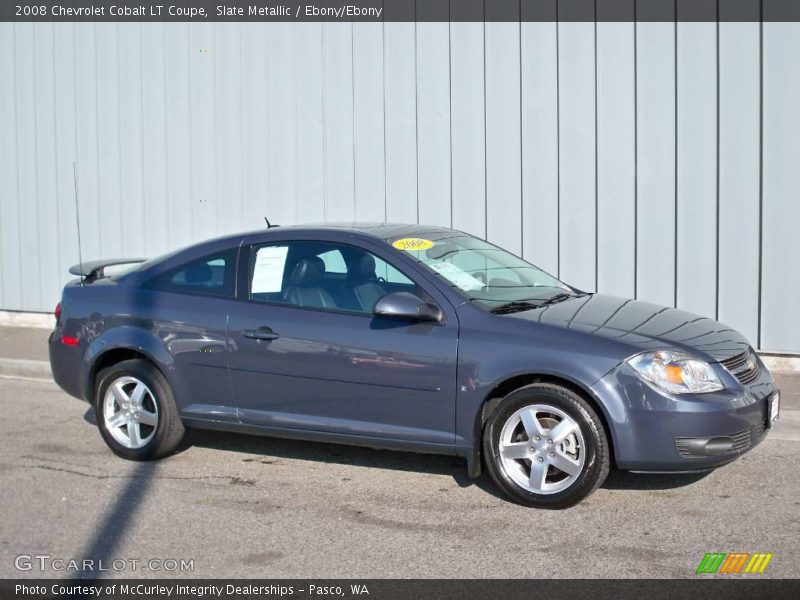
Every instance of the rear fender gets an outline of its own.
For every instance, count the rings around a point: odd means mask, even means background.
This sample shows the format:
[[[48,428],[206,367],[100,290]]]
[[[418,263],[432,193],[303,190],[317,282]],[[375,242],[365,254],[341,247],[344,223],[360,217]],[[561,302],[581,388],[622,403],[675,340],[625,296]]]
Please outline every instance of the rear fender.
[[[85,391],[86,398],[91,401],[94,379],[96,375],[97,367],[108,353],[120,350],[131,350],[140,353],[156,365],[171,385],[174,372],[174,360],[161,341],[157,338],[140,328],[129,326],[120,326],[103,333],[92,341],[85,355],[85,360],[87,377]]]

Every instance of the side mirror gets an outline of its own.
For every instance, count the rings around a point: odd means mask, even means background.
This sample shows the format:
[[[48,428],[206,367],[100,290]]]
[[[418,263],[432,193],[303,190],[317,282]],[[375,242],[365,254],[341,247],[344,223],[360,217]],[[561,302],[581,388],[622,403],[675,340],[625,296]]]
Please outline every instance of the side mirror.
[[[442,310],[437,306],[426,302],[416,295],[408,292],[394,292],[383,296],[376,303],[373,309],[373,314],[379,317],[418,322],[427,322],[442,323],[444,316]]]

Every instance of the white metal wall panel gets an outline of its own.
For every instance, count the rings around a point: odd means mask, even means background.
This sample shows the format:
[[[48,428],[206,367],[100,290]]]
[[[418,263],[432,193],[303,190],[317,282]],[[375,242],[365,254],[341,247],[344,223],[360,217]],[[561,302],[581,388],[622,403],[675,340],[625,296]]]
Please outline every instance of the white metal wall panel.
[[[716,316],[717,198],[717,55],[716,23],[677,23],[677,44],[677,257],[676,284],[677,305],[692,312],[712,316]]]
[[[417,156],[419,221],[436,225],[451,226],[451,171],[450,150],[451,144],[450,121],[450,59],[448,23],[418,23],[417,28],[417,117],[418,141]]]
[[[559,23],[559,170],[560,188],[559,217],[560,229],[559,252],[559,275],[583,290],[594,291],[596,287],[595,272],[596,183],[595,144],[595,54],[594,23]]]
[[[386,165],[386,206],[387,220],[394,222],[417,222],[418,216],[417,190],[416,55],[416,27],[414,23],[384,23],[385,52],[384,57],[384,81]]]
[[[353,24],[353,76],[355,175],[355,218],[360,221],[371,221],[380,222],[385,220],[385,195],[386,189],[384,168],[385,164],[384,116],[383,28],[364,23]]]
[[[485,110],[484,81],[484,28],[482,23],[451,23],[450,27],[451,97],[451,130],[450,151],[451,155],[453,228],[484,237],[486,233],[485,208]]]
[[[46,24],[34,30],[34,43],[35,129],[37,196],[36,207],[38,211],[36,222],[38,226],[38,252],[41,262],[41,269],[38,274],[40,287],[40,302],[46,302],[48,298],[58,297],[60,290],[59,284],[61,276],[58,258],[58,225],[56,216],[52,210],[57,193],[56,149],[51,135],[55,128],[55,81],[52,75],[54,49],[53,24]]]
[[[498,23],[92,24],[0,24],[0,309],[51,311],[78,255],[72,163],[78,162],[82,249],[85,259],[123,254],[148,256],[223,233],[262,227],[264,215],[281,224],[327,220],[387,220],[451,225],[486,237],[561,275],[579,287],[654,301],[720,317],[766,350],[800,352],[800,329],[786,317],[800,303],[799,252],[792,241],[800,224],[800,116],[800,23],[764,23],[762,57],[759,23],[719,23],[713,23],[554,22]],[[538,4],[535,10],[569,13],[591,7],[563,1]],[[634,9],[633,1],[598,1],[599,12]],[[670,11],[672,3],[637,3],[636,9]],[[475,1],[469,6],[478,19],[488,7]]]
[[[120,135],[119,62],[118,48],[119,44],[119,33],[117,24],[112,24],[108,27],[95,27],[97,54],[97,101],[99,109],[97,113],[97,133],[98,155],[97,182],[98,193],[102,206],[99,216],[102,253],[110,257],[117,257],[129,250],[123,246],[123,235],[120,161],[121,149]]]
[[[192,106],[190,76],[191,46],[190,29],[187,24],[171,24],[166,26],[164,58],[165,68],[165,116],[164,139],[166,162],[166,197],[161,200],[166,204],[168,228],[168,243],[171,248],[185,247],[194,239],[191,215],[194,204],[192,185],[192,167],[193,161],[191,127]]]
[[[50,205],[51,214],[57,219],[58,225],[59,257],[59,276],[56,283],[60,286],[68,279],[68,267],[77,263],[79,254],[78,250],[76,220],[76,207],[74,193],[74,160],[76,156],[76,123],[75,30],[71,27],[55,27],[54,33],[55,37],[54,47],[58,49],[54,54],[53,74],[55,82],[55,129],[52,133],[52,143],[56,149],[57,193],[54,205]],[[55,296],[44,299],[43,310],[49,310],[51,305],[60,298],[60,290]]]
[[[636,23],[637,31],[636,51],[637,58],[637,297],[669,306],[674,305],[675,233],[675,62],[674,42],[675,25],[671,23]]]
[[[598,291],[632,298],[635,294],[635,263],[634,259],[636,240],[635,206],[636,164],[634,23],[597,23],[597,239]]]
[[[758,343],[759,283],[760,270],[759,255],[760,135],[760,73],[759,58],[760,36],[758,23],[720,23],[719,161],[719,319],[742,332],[754,345]]]
[[[270,80],[268,102],[269,120],[268,143],[269,177],[268,194],[271,203],[268,218],[279,224],[297,222],[297,132],[296,82],[297,74],[295,62],[295,28],[285,23],[270,24],[267,51]],[[352,162],[352,128],[348,138],[345,134],[341,138],[342,147],[330,139],[331,152],[345,152],[350,144],[350,153],[340,158]],[[330,55],[332,77],[338,80],[337,70],[341,61],[338,38]],[[352,204],[352,165],[347,172],[342,174],[344,184],[349,186],[334,194],[348,197]],[[329,98],[332,106],[337,107],[341,97],[349,99],[352,93],[342,94],[338,86],[332,86]],[[348,41],[346,37],[341,41],[346,45],[340,49],[345,55],[344,68],[349,64]],[[335,186],[344,185],[334,181]]]
[[[558,93],[558,25],[553,22],[540,23],[523,23],[521,27],[522,146],[522,229],[524,257],[552,274],[556,274],[558,270],[559,240],[559,155],[558,126],[559,122]]]
[[[218,232],[222,234],[235,232],[241,223],[242,209],[242,151],[241,102],[242,79],[241,68],[241,25],[237,23],[219,23],[214,25],[214,50],[213,55],[214,95],[211,99],[214,109],[215,142],[213,149],[215,153],[216,187],[213,203],[216,207],[218,220]],[[287,55],[291,58],[291,40],[281,40],[269,53],[270,58],[277,54],[276,60],[287,60]],[[283,178],[273,178],[278,190],[274,195],[290,194],[282,185]],[[284,148],[280,139],[272,141],[274,147]],[[273,29],[269,38],[271,43],[276,34]],[[291,206],[294,198],[283,201]],[[274,127],[269,133],[275,134]],[[287,54],[286,45],[290,48]]]
[[[97,49],[95,39],[96,32],[95,25],[90,23],[74,25],[75,95],[75,159],[77,164],[78,211],[80,219],[80,236],[82,255],[87,259],[94,256],[103,257],[100,227],[100,205],[98,188],[99,174],[98,164],[99,158],[97,123],[97,114],[99,109],[97,101],[96,64]],[[126,208],[142,212],[141,202],[138,196],[133,198],[122,194],[121,199],[121,208],[124,216]],[[121,136],[119,145],[120,159],[122,162],[129,152],[128,139]],[[141,250],[137,240],[132,240],[127,252],[135,253]],[[120,107],[120,133],[128,125],[122,117],[123,106],[121,102]],[[120,189],[125,189],[126,182],[121,173],[120,180]],[[140,170],[136,181],[141,182]],[[25,196],[21,194],[19,199],[24,202]],[[135,224],[128,224],[133,229]],[[121,36],[118,44],[122,44]]]
[[[148,125],[143,128],[142,142],[143,196],[144,209],[148,225],[143,229],[146,255],[152,256],[164,253],[170,249],[169,231],[172,227],[169,219],[168,172],[169,159],[166,142],[166,65],[164,59],[166,38],[164,24],[158,24],[152,27],[143,27],[141,31],[142,97],[142,121]],[[236,185],[240,186],[241,177],[235,177]],[[233,114],[238,116],[239,111],[234,109]],[[238,72],[238,68],[231,71]]]
[[[40,304],[25,304],[22,299],[21,286],[21,264],[22,256],[19,246],[20,239],[18,230],[19,226],[18,161],[17,149],[15,37],[15,26],[10,23],[0,23],[0,104],[0,179],[3,183],[0,187],[0,270],[1,294],[0,299],[5,307],[25,307],[42,309]]]
[[[247,76],[242,78],[241,97],[242,157],[242,227],[246,230],[264,226],[264,217],[271,218],[274,223],[280,223],[277,218],[270,216],[276,203],[270,196],[269,187],[271,168],[269,157],[269,99],[271,95],[268,46],[268,24],[256,23],[241,24],[241,51],[242,71]],[[320,123],[322,111],[321,78],[321,25],[316,24],[314,32],[305,27],[298,32],[305,42],[298,47],[298,62],[302,62],[300,48],[314,52],[314,63],[317,67],[315,82],[319,91],[314,102],[314,113]],[[306,191],[309,185],[305,170],[298,170],[299,185],[310,205],[311,197]],[[313,179],[319,199],[318,208],[322,211],[323,177],[321,173]],[[322,148],[321,125],[320,124],[316,156],[321,164]],[[298,149],[306,137],[304,131],[298,125]],[[302,146],[308,156],[313,156],[311,147]],[[307,102],[312,100],[310,93],[300,96]],[[298,112],[305,111],[306,103],[298,104]]]
[[[190,99],[191,115],[192,187],[194,199],[191,216],[194,239],[204,239],[216,234],[217,213],[216,182],[216,117],[214,105],[215,86],[214,59],[214,26],[210,24],[201,24],[190,28]]]
[[[37,157],[36,113],[35,109],[36,89],[34,62],[35,31],[33,24],[16,24],[14,40],[14,48],[16,83],[16,129],[17,159],[17,186],[19,198],[25,199],[19,204],[19,221],[20,251],[24,264],[21,273],[21,287],[22,301],[27,304],[37,305],[42,303],[40,276],[43,258],[39,250],[40,238],[38,228],[39,202],[39,187]]]
[[[297,36],[296,55],[298,75],[296,79],[297,104],[298,206],[298,221],[303,222],[312,222],[321,220],[325,204],[324,139],[323,62],[322,23],[304,23],[297,26]],[[259,97],[264,97],[268,92],[266,82],[263,91],[254,89],[253,97],[256,105]],[[252,201],[257,206],[266,204],[258,194],[252,194]],[[256,132],[252,137],[255,143],[259,143]],[[257,109],[252,111],[255,118],[258,114]],[[257,161],[258,151],[256,157],[249,159]]]
[[[797,351],[800,338],[800,320],[796,317],[800,303],[800,245],[796,242],[800,223],[800,109],[800,23],[764,23],[763,28],[763,197],[762,263],[761,346],[780,351]]]
[[[325,219],[331,221],[351,221],[355,218],[354,175],[352,38],[352,24],[325,23],[323,27],[324,61],[324,91],[325,129],[324,134],[326,194]]]
[[[145,215],[144,187],[145,183],[144,146],[145,124],[143,113],[142,26],[135,23],[119,24],[119,111],[120,133],[120,180],[122,208],[122,224],[119,235],[124,235],[126,252],[138,256],[147,256],[148,251],[146,244],[148,221],[157,219],[158,215]],[[79,160],[79,167],[82,174],[81,189],[81,219],[90,211],[84,211],[83,192],[97,178],[89,179],[84,160]],[[109,233],[113,234],[117,232],[103,232],[101,227],[93,225],[85,229],[88,233],[99,234],[100,255],[103,256],[103,239]],[[94,72],[85,72],[87,84],[94,85]],[[93,54],[88,56],[83,66],[88,67],[92,58],[92,67],[96,58]],[[103,210],[103,198],[97,197],[97,204],[101,215]],[[87,120],[92,119],[95,114],[86,114]],[[92,122],[92,130],[96,133],[96,123]],[[98,103],[96,110],[101,112],[102,108]],[[94,36],[99,26],[95,26]],[[215,170],[212,163],[211,170]]]
[[[521,229],[521,156],[520,67],[520,25],[516,23],[502,23],[492,22],[485,24],[485,59],[486,63],[485,82],[486,126],[486,192],[487,236],[488,240],[517,254],[521,254],[522,248]]]

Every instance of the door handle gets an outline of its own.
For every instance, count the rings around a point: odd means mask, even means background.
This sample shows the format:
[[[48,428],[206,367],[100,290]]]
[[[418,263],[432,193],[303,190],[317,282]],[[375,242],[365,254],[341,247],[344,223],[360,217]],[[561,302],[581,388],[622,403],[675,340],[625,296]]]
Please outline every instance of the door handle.
[[[247,330],[243,331],[243,337],[259,340],[266,340],[266,341],[278,339],[280,334],[275,333],[271,328],[267,327],[262,327],[256,330]]]

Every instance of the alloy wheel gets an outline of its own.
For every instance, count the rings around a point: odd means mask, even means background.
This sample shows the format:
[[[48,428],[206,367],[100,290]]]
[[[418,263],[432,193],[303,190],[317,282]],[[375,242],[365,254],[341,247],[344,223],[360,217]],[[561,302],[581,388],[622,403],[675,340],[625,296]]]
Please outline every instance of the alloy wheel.
[[[103,417],[106,429],[116,441],[126,448],[131,449],[139,449],[147,445],[155,435],[158,424],[158,406],[151,391],[145,383],[135,377],[125,375],[116,379],[108,386],[103,403]]]
[[[586,457],[586,446],[583,435],[577,422],[561,409],[545,404],[535,404],[523,407],[512,414],[505,422],[500,434],[499,444],[500,464],[507,477],[527,491],[536,494],[554,494],[564,490],[574,483],[583,470]]]

